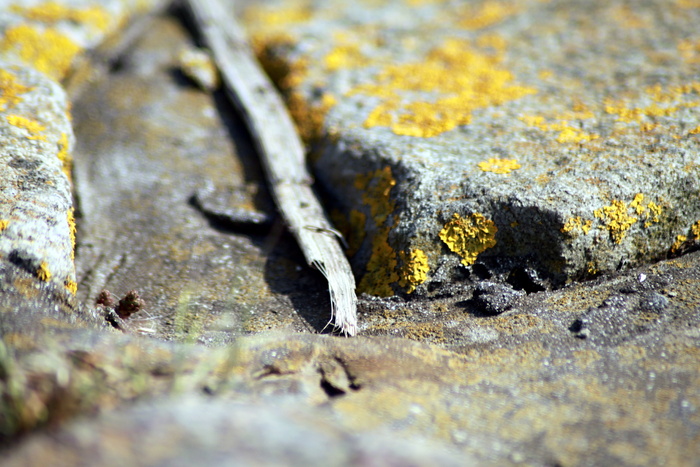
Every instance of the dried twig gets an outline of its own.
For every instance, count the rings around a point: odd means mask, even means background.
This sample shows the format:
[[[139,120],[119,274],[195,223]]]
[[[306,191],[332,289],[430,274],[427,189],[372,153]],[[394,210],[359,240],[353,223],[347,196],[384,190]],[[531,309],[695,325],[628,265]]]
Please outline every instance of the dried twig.
[[[350,266],[332,228],[311,188],[312,180],[305,166],[305,152],[294,125],[282,100],[254,57],[242,29],[235,20],[232,13],[222,5],[221,0],[187,0],[193,17],[215,58],[230,97],[244,118],[255,142],[268,178],[274,199],[290,230],[299,244],[309,264],[315,266],[328,279],[331,303],[331,319],[344,334],[355,335],[357,326],[355,284]]]

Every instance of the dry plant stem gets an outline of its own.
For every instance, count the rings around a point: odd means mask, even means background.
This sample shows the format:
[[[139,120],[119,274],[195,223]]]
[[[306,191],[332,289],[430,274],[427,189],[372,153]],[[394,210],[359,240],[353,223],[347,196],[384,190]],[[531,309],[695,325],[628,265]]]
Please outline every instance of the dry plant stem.
[[[253,55],[244,33],[233,17],[231,1],[228,9],[223,6],[221,0],[188,0],[192,15],[211,51],[221,72],[228,94],[242,115],[253,137],[264,166],[275,202],[290,230],[300,246],[309,264],[316,267],[328,279],[331,304],[331,320],[340,331],[347,335],[355,335],[357,328],[355,282],[350,266],[338,241],[337,234],[326,217],[322,207],[311,188],[312,179],[306,168],[304,148],[289,114],[281,98]]]

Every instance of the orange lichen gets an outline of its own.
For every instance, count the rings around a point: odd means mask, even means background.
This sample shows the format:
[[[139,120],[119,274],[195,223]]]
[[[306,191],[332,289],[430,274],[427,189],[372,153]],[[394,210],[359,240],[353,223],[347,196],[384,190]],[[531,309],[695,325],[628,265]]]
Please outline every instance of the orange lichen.
[[[8,220],[4,220],[0,219],[0,232],[4,231],[9,225],[10,221]]]
[[[594,211],[594,216],[599,219],[603,220],[613,240],[616,244],[620,244],[626,235],[627,230],[639,219],[631,216],[627,212],[628,205],[620,200],[612,200],[611,205],[602,207]]]
[[[460,26],[469,29],[479,29],[494,25],[517,13],[520,10],[516,6],[507,2],[488,0],[477,6],[469,6],[463,14],[463,18],[459,23]]]
[[[369,173],[356,175],[354,187],[362,192],[362,199],[364,204],[369,207],[372,218],[377,225],[383,224],[389,215],[394,211],[395,203],[390,197],[390,192],[396,183],[390,167],[388,166]]]
[[[395,202],[391,199],[390,192],[396,183],[391,172],[391,168],[387,166],[367,174],[359,174],[355,180],[355,187],[362,192],[363,203],[370,209],[371,219],[377,229],[372,241],[372,249],[369,261],[366,266],[366,271],[358,287],[358,291],[380,296],[390,296],[394,294],[391,284],[398,281],[400,276],[396,273],[397,263],[396,253],[388,242],[388,238],[391,226],[387,225],[388,217],[394,212]]]
[[[687,236],[683,235],[677,235],[674,243],[671,247],[671,252],[676,253],[681,247],[688,239]]]
[[[620,244],[626,235],[631,226],[642,218],[645,220],[644,228],[648,227],[660,221],[660,216],[662,212],[662,208],[652,201],[645,206],[643,205],[644,197],[643,193],[639,193],[634,196],[632,201],[628,204],[620,200],[613,200],[609,206],[605,206],[594,211],[594,216],[602,221],[616,244]],[[635,217],[631,214],[635,214],[640,217]],[[629,210],[633,210],[630,215]]]
[[[69,151],[69,144],[68,135],[65,133],[61,133],[61,136],[59,140],[58,145],[59,149],[57,155],[62,164],[62,169],[67,178],[70,180],[72,179],[72,166],[73,162],[72,157]]]
[[[678,41],[677,48],[681,56],[686,63],[691,64],[695,64],[700,63],[700,41],[687,39]]]
[[[360,93],[378,97],[382,100],[370,114],[364,125],[367,129],[376,126],[389,126],[395,134],[419,137],[432,137],[471,122],[473,112],[478,109],[499,105],[537,92],[532,88],[513,84],[513,74],[499,66],[500,57],[480,53],[471,48],[466,41],[452,39],[432,50],[422,62],[386,66],[372,83],[359,86],[352,90],[350,94]]]
[[[467,266],[473,264],[476,260],[478,255],[487,249],[496,245],[496,241],[495,236],[498,230],[494,223],[479,213],[473,213],[468,218],[463,218],[456,212],[450,221],[445,224],[439,235],[441,239],[448,247],[452,251],[458,254],[462,259],[461,263]]]
[[[574,236],[578,235],[578,231],[582,231],[586,235],[588,234],[592,226],[592,220],[583,220],[580,216],[576,216],[568,219],[560,230],[561,232],[569,235]]]
[[[71,258],[74,259],[75,246],[76,242],[76,234],[77,230],[75,220],[74,212],[74,208],[70,208],[67,213],[67,220],[69,228],[69,236],[71,243]]]
[[[420,249],[414,249],[407,254],[403,250],[400,255],[404,265],[400,273],[399,285],[407,289],[406,292],[410,294],[415,290],[417,286],[423,283],[427,280],[429,269],[428,259],[426,254]]]
[[[57,80],[62,78],[66,75],[75,56],[80,52],[81,48],[67,37],[55,29],[49,28],[42,31],[26,24],[22,24],[8,28],[5,32],[4,37],[0,43],[0,50],[7,51],[14,51],[21,59],[40,71]]]
[[[21,100],[20,95],[30,91],[34,88],[23,85],[17,81],[17,78],[6,70],[0,70],[0,111],[4,111],[17,105]]]
[[[582,143],[598,139],[599,135],[592,133],[588,133],[577,127],[570,125],[568,121],[559,121],[555,123],[549,123],[541,116],[524,115],[519,119],[529,126],[538,128],[543,131],[552,131],[559,132],[556,141],[560,143]],[[570,115],[574,118],[583,119],[594,117],[590,111],[575,111],[576,113]]]
[[[691,231],[694,238],[694,240],[700,240],[700,220],[699,220],[691,226]]]
[[[391,284],[398,281],[399,277],[396,271],[397,263],[396,254],[392,247],[389,245],[387,236],[389,229],[387,228],[377,232],[372,241],[372,250],[370,258],[366,266],[366,271],[361,280],[358,287],[359,292],[383,297],[387,297],[394,294]]]
[[[106,30],[109,26],[111,21],[109,12],[98,6],[93,6],[82,8],[74,8],[66,6],[54,1],[48,1],[32,7],[25,7],[17,5],[13,5],[10,7],[12,11],[21,15],[30,20],[50,24],[54,24],[63,21],[69,21],[80,24],[87,24],[99,30]]]
[[[52,274],[49,269],[48,264],[45,260],[40,265],[36,272],[38,278],[43,281],[47,282],[51,279],[52,275]]]
[[[74,296],[77,292],[78,284],[74,281],[69,280],[64,283],[65,288]]]
[[[323,127],[327,113],[337,102],[334,96],[325,92],[317,103],[311,103],[298,92],[292,92],[287,99],[287,105],[296,125],[300,135],[305,142],[311,142],[322,136],[323,132]]]
[[[620,5],[613,8],[612,15],[613,19],[621,26],[627,28],[634,29],[648,27],[650,22],[644,18],[643,18],[628,5]]]
[[[244,21],[254,29],[282,29],[291,24],[308,21],[312,15],[312,11],[305,2],[295,2],[298,4],[286,7],[274,6],[257,6],[247,9],[244,15]]]
[[[366,225],[367,217],[363,212],[356,210],[351,210],[349,216],[349,221],[351,228],[351,233],[348,238],[348,248],[347,252],[348,256],[353,256],[360,248],[366,236]]]
[[[351,43],[345,43],[343,39],[340,44],[333,48],[324,58],[324,62],[325,66],[328,71],[335,71],[344,68],[355,68],[367,65],[370,61],[361,52],[358,44],[353,42]]]
[[[486,161],[483,161],[478,164],[478,166],[482,171],[486,172],[490,172],[498,174],[508,174],[512,171],[521,168],[521,166],[516,159],[504,159],[490,158]]]
[[[9,115],[5,118],[10,124],[18,128],[25,130],[30,134],[26,139],[37,140],[46,140],[46,136],[38,134],[45,130],[45,127],[38,122],[34,120],[24,117],[17,115]]]

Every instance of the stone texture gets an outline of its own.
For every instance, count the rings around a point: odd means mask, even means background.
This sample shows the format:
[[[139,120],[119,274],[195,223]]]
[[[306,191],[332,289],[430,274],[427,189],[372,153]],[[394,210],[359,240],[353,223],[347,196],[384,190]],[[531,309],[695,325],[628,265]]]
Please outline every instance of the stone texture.
[[[427,293],[430,282],[453,282],[463,268],[477,262],[506,277],[515,267],[531,268],[553,286],[653,261],[697,242],[700,232],[699,132],[698,35],[698,4],[684,1],[590,2],[522,0],[474,2],[393,0],[363,3],[302,1],[272,1],[251,7],[245,16],[260,57],[285,93],[303,134],[316,143],[314,162],[317,177],[340,209],[339,223],[344,217],[361,291],[384,297],[401,292]]]
[[[407,251],[404,256],[416,274],[396,279],[417,290],[414,296],[360,297],[360,338],[348,339],[310,334],[328,321],[324,278],[303,267],[303,259],[289,237],[255,220],[269,214],[259,171],[241,126],[219,94],[207,95],[184,80],[176,70],[178,49],[189,42],[180,16],[159,18],[105,80],[93,84],[73,106],[76,140],[74,180],[81,211],[77,248],[78,300],[73,300],[61,281],[44,281],[33,271],[7,260],[0,261],[0,454],[7,465],[54,462],[93,465],[140,462],[152,465],[174,465],[194,459],[224,466],[239,459],[271,464],[283,456],[292,466],[313,463],[344,464],[457,465],[697,465],[700,442],[700,307],[700,255],[688,241],[676,251],[687,254],[552,290],[539,270],[512,259],[503,272],[482,257],[498,246],[485,250],[474,265],[419,283],[425,258]],[[366,217],[387,216],[401,204],[393,191],[403,179],[377,165],[369,176],[351,180],[365,187]],[[120,299],[137,288],[147,305],[114,328],[93,304],[103,287]],[[489,233],[489,220],[463,212],[444,236],[449,238],[466,219]],[[58,164],[47,156],[52,184],[68,186]],[[348,237],[350,248],[364,248],[359,231]],[[274,332],[250,336],[267,328]]]
[[[74,109],[74,126],[81,137],[75,151],[75,181],[80,213],[76,264],[80,286],[78,298],[93,305],[103,289],[120,298],[135,289],[146,305],[130,319],[131,330],[168,339],[191,340],[218,345],[230,342],[236,335],[273,328],[301,331],[313,328],[320,332],[330,317],[326,286],[317,280],[320,274],[307,267],[302,255],[275,215],[257,158],[243,126],[221,94],[210,95],[202,91],[178,71],[180,50],[192,43],[182,25],[172,19],[156,21],[132,50],[120,59],[120,70],[82,94]]]
[[[0,45],[0,56],[5,60],[32,66],[41,72],[56,80],[60,80],[70,73],[71,67],[84,51],[93,49],[119,30],[132,15],[146,12],[160,2],[156,0],[109,0],[97,2],[86,0],[64,0],[59,2],[42,0],[5,1],[0,11],[0,30],[2,34]]]
[[[69,179],[73,134],[69,118],[66,95],[59,85],[34,69],[23,67],[12,67],[0,61],[0,180],[0,259],[21,267],[42,281],[65,285],[66,293],[75,294],[76,284],[73,250],[75,239],[75,227]]]

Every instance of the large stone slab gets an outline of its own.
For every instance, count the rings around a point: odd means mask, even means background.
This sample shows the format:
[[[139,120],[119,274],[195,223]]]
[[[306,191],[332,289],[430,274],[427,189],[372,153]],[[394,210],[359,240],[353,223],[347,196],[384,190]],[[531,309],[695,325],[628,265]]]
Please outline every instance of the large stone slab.
[[[700,232],[699,114],[700,12],[697,3],[684,1],[594,2],[522,0],[466,2],[395,0],[355,3],[312,1],[273,1],[251,7],[244,16],[260,58],[284,91],[303,135],[315,144],[312,158],[318,179],[339,207],[338,223],[345,225],[362,292],[385,296],[400,292],[427,293],[431,287],[463,277],[465,265],[486,264],[496,275],[538,275],[554,286],[655,260],[697,243]]]
[[[700,252],[548,291],[524,269],[514,276],[530,293],[517,292],[496,280],[459,283],[428,299],[361,297],[359,304],[362,337],[347,339],[290,332],[324,325],[327,295],[322,277],[309,275],[290,238],[269,229],[260,176],[241,128],[224,101],[197,90],[176,70],[176,50],[187,43],[185,30],[172,17],[157,21],[111,73],[74,103],[74,121],[78,142],[74,178],[83,216],[78,231],[78,299],[90,305],[102,286],[120,295],[134,286],[147,298],[147,307],[115,329],[90,307],[78,305],[61,280],[46,280],[19,261],[0,260],[0,456],[8,466],[50,462],[95,465],[133,463],[178,465],[196,459],[224,466],[234,459],[307,465],[321,457],[329,464],[381,462],[420,465],[474,463],[482,465],[692,465],[697,460],[700,431],[698,352],[700,345]],[[3,134],[20,140],[37,158],[46,152],[38,171],[17,172],[3,194],[19,187],[38,204],[48,199],[62,222],[50,228],[64,233],[64,202],[68,182],[55,155],[60,145],[34,143],[21,128],[7,128]],[[362,194],[373,207],[366,212],[387,219],[400,203],[392,191],[401,181],[381,166],[371,176],[352,180],[370,188]],[[36,120],[63,108],[59,89],[28,69],[12,69],[24,85],[35,77],[37,106],[25,109]],[[59,111],[43,133],[56,140],[66,118]],[[54,255],[70,258],[70,239],[63,235]],[[488,268],[474,266],[470,279],[486,279]],[[240,336],[271,327],[279,332],[261,336]],[[424,268],[420,255],[414,254],[415,270]],[[424,286],[406,276],[406,288]],[[48,179],[56,191],[33,182]]]

